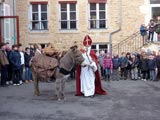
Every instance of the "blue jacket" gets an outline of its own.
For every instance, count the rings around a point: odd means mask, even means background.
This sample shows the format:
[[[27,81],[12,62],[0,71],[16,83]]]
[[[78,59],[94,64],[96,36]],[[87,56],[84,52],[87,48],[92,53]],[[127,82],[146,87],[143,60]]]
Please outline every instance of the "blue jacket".
[[[113,69],[118,69],[120,65],[120,61],[119,58],[114,58],[112,59],[113,65]]]
[[[140,32],[142,36],[143,36],[147,35],[147,31],[145,27],[143,26],[140,27]]]
[[[126,68],[128,64],[128,59],[125,57],[121,57],[120,60],[120,67],[122,68]]]
[[[11,53],[9,55],[9,59],[11,63],[13,70],[16,70],[20,69],[21,63],[21,56],[19,52],[17,51],[13,51],[15,50],[11,51]]]
[[[148,69],[151,70],[155,70],[156,66],[157,68],[156,59],[151,60],[150,58],[148,61]]]

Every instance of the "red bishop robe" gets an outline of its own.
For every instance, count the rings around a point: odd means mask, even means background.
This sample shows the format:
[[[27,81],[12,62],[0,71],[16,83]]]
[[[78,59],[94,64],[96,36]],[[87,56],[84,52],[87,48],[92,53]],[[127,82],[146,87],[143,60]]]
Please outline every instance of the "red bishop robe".
[[[95,94],[97,94],[106,95],[108,93],[106,91],[102,89],[101,80],[100,75],[98,69],[95,73],[95,78],[96,76],[95,83]],[[81,71],[81,67],[82,66],[78,65],[76,67],[76,96],[80,96],[84,94],[81,93],[81,86],[79,85],[81,85],[80,81],[81,83],[80,77]],[[92,49],[90,52],[90,55],[92,58],[96,63],[98,66],[98,59],[94,51]]]

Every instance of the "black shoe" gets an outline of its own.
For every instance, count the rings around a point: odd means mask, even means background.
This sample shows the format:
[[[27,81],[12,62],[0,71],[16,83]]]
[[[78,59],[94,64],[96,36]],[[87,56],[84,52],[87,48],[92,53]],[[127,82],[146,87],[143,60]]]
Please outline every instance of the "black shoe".
[[[93,98],[94,98],[94,95],[88,97]]]

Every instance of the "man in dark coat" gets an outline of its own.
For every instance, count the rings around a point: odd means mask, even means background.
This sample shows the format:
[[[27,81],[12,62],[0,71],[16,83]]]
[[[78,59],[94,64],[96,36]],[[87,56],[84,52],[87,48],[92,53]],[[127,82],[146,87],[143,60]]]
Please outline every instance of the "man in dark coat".
[[[13,50],[11,52],[9,56],[9,59],[11,63],[13,72],[13,84],[16,85],[20,85],[19,81],[20,83],[19,77],[20,79],[20,75],[21,61],[21,56],[18,50],[18,45],[14,45],[12,46]]]

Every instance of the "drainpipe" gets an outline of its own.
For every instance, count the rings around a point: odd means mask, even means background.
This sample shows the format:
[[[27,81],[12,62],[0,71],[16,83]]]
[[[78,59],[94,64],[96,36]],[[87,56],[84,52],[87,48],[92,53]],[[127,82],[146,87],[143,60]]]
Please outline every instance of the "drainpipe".
[[[16,19],[14,17],[13,21],[14,31],[14,36],[12,36],[17,38],[18,37],[17,34],[16,23]],[[13,0],[13,16],[16,16],[16,0]],[[15,40],[14,38],[14,44],[18,43],[17,42],[16,40],[18,39]]]
[[[109,43],[110,49],[110,53],[112,56],[112,35],[120,31],[121,30],[122,22],[122,0],[119,0],[119,10],[118,15],[119,13],[118,22],[118,29],[117,29],[113,31],[109,34]]]
[[[16,0],[13,0],[13,16],[16,16]]]

